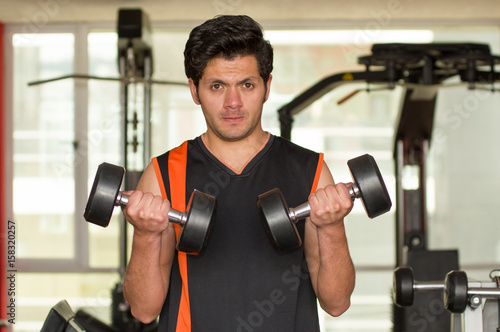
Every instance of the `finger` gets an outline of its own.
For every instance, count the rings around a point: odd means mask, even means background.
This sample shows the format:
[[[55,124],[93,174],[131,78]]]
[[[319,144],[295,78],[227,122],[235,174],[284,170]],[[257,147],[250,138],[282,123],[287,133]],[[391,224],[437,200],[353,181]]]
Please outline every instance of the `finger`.
[[[161,196],[153,196],[153,198],[151,201],[150,206],[151,204],[151,209],[155,211],[161,211],[164,200]]]
[[[349,184],[343,183],[339,183],[335,185],[335,190],[336,188],[337,193],[341,199],[345,200],[350,199]]]
[[[137,205],[142,201],[144,194],[143,192],[136,190],[137,191],[132,191],[129,196],[128,205],[128,206]]]
[[[144,193],[140,198],[139,202],[138,200],[138,205],[148,207],[152,205],[155,198],[155,196],[151,193]]]
[[[340,196],[340,192],[339,194],[337,185],[327,185],[324,190],[326,195],[326,199],[330,201],[333,200],[338,199]]]
[[[133,219],[136,218],[142,218],[144,215],[144,211],[149,208],[154,197],[151,193],[143,193],[140,191],[135,191],[130,195],[128,203],[124,211],[125,214]]]
[[[317,190],[316,192],[310,194],[308,198],[308,201],[311,206],[316,206],[320,204],[320,199],[319,195],[321,195],[319,191],[321,190]]]
[[[311,207],[311,209],[315,211],[315,213],[321,213],[324,209],[329,203],[329,200],[328,195],[325,188],[321,188],[316,191],[316,192],[311,194],[309,198],[309,203]]]
[[[342,207],[344,209],[347,211],[351,210],[353,206],[353,200],[350,193],[349,188],[346,184],[340,183],[336,185],[337,192],[339,195],[339,203]]]
[[[160,212],[165,216],[168,218],[168,214],[171,208],[171,204],[170,203],[167,199],[163,199],[160,208]]]

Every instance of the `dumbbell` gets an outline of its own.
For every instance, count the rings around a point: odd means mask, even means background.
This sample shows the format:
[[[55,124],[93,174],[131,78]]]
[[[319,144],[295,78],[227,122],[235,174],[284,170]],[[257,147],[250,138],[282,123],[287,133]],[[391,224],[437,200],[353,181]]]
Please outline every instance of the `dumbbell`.
[[[483,282],[473,281],[469,282],[466,273],[462,271],[452,271],[448,273],[445,279],[445,288],[443,296],[444,304],[446,309],[453,313],[463,313],[466,309],[468,305],[473,309],[477,309],[482,303],[482,298],[487,299],[491,299],[495,303],[496,301],[495,307],[498,308],[498,302],[500,299],[500,285],[498,276],[493,275],[499,271],[497,270],[493,270],[490,274],[491,282]]]
[[[199,254],[206,245],[213,226],[216,204],[215,197],[195,190],[190,197],[186,212],[180,212],[174,209],[170,209],[168,215],[169,221],[180,225],[181,229],[178,236],[176,247],[178,251],[194,254]],[[84,217],[88,222],[104,227],[108,226],[115,206],[121,206],[125,207],[128,203],[129,195],[123,194],[120,190],[121,185],[125,172],[123,167],[114,165],[107,163],[102,163],[98,168],[85,210]]]
[[[288,208],[285,200],[279,188],[275,188],[267,192],[259,195],[257,204],[262,217],[262,221],[267,234],[272,244],[280,251],[285,252],[301,246],[302,242],[295,225],[295,223],[299,220],[310,216],[310,207],[308,202],[305,203],[295,208]],[[379,169],[374,159],[371,155],[366,154],[353,159],[347,162],[353,181],[353,185],[348,187],[353,202],[357,198],[361,198],[368,217],[373,218],[389,211],[392,205],[388,192]]]
[[[453,313],[463,313],[467,307],[468,301],[469,290],[468,289],[468,279],[466,273],[462,271],[451,271],[445,276],[443,299],[445,308],[449,311]]]
[[[444,286],[443,282],[429,281],[415,281],[413,275],[413,271],[411,267],[398,267],[393,274],[393,297],[394,303],[400,307],[405,307],[413,305],[415,291],[416,292],[444,291]]]
[[[481,303],[481,297],[487,298],[500,299],[500,289],[495,282],[490,283],[472,282],[470,285],[466,273],[462,271],[450,271],[446,276],[444,282],[429,281],[427,282],[421,282],[413,280],[413,276],[412,269],[408,267],[399,267],[394,271],[393,280],[393,291],[394,303],[401,307],[412,305],[414,292],[442,291],[444,307],[451,313],[462,313],[466,310],[468,305],[476,309]]]
[[[446,276],[444,283],[444,290],[443,299],[445,308],[452,313],[463,313],[466,309],[468,305],[474,309],[480,306],[482,302],[481,298],[490,299],[498,302],[500,298],[500,285],[494,274],[497,270],[493,270],[490,274],[491,282],[481,282],[473,281],[469,282],[466,273],[462,271],[450,271]]]

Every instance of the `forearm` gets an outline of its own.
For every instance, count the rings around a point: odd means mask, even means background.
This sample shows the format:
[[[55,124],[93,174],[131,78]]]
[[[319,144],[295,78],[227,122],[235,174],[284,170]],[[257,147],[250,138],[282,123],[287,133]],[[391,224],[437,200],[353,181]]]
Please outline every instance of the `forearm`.
[[[316,286],[318,299],[323,309],[334,316],[338,316],[348,309],[350,305],[350,298],[354,288],[355,280],[355,270],[350,256],[343,222],[339,222],[325,227],[318,228],[317,232],[319,253]]]
[[[124,279],[124,294],[126,299],[130,305],[132,313],[136,318],[145,323],[149,323],[159,315],[165,298],[167,293],[169,277],[168,272],[162,269],[161,258],[161,234],[154,237],[142,237],[134,234],[131,257],[126,272]]]

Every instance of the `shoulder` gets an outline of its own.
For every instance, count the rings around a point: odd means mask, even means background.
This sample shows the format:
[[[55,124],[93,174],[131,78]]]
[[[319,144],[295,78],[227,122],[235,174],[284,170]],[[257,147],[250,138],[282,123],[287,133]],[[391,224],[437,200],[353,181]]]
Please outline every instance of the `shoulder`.
[[[168,161],[169,155],[172,153],[182,153],[183,151],[190,150],[199,145],[199,141],[201,141],[201,137],[198,137],[193,139],[185,141],[181,144],[180,145],[169,150],[153,158],[157,160],[160,165],[164,162]]]
[[[286,139],[279,137],[275,137],[272,150],[273,162],[280,165],[282,171],[285,169],[295,177],[298,179],[299,178],[304,182],[309,190],[314,187],[317,183],[324,164],[323,158],[323,154],[303,147]],[[297,174],[301,174],[298,178]]]
[[[274,136],[274,140],[273,145],[275,149],[283,151],[285,153],[298,155],[296,156],[300,157],[319,157],[320,153],[316,152],[312,150],[299,145],[286,139],[279,136]]]
[[[153,157],[150,163],[144,171],[140,181],[137,189],[144,191],[151,192],[158,195],[162,194],[161,189],[164,183],[164,180],[168,179],[168,163],[169,157],[171,153],[182,153],[182,150],[187,150],[191,146],[192,146],[195,140],[190,140],[184,142],[180,145],[161,154],[155,157]]]

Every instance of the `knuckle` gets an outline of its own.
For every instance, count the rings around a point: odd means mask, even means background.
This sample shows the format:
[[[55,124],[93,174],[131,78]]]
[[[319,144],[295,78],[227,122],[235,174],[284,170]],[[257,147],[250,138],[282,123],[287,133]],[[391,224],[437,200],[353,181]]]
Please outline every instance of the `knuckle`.
[[[171,206],[171,204],[169,200],[167,199],[163,199],[162,203],[162,205],[163,203],[166,208],[170,208]]]
[[[148,211],[147,211],[144,209],[140,209],[138,212],[138,217],[141,221],[144,220],[148,219]]]
[[[146,200],[151,200],[155,197],[154,196],[152,193],[146,192],[145,194],[144,192],[143,199]]]
[[[138,213],[137,214],[137,210],[136,205],[133,205],[129,203],[125,209],[124,212],[126,215],[132,218],[136,217]]]

